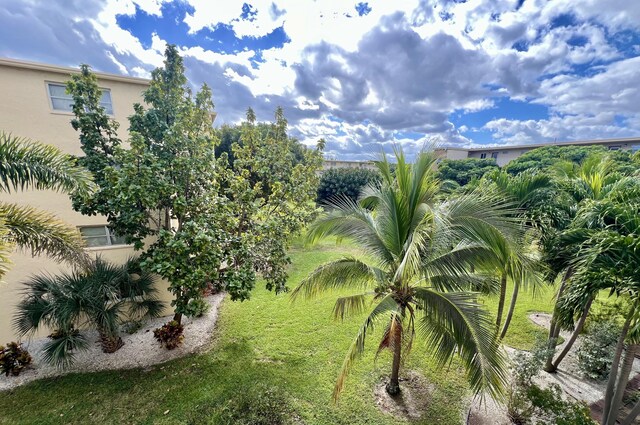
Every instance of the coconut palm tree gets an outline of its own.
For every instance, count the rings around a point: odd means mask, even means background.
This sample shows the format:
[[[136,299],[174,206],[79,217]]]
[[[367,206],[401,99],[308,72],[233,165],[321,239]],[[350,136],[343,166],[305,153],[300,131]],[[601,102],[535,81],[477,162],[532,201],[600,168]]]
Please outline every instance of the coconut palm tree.
[[[75,160],[54,147],[0,132],[0,191],[8,193],[33,189],[38,190],[44,189],[74,193],[80,196],[88,195],[94,188],[91,176],[87,171],[75,165]],[[87,258],[82,248],[84,243],[77,229],[64,223],[52,214],[29,207],[2,202],[0,206],[0,279],[7,270],[10,263],[9,254],[15,246],[25,249],[30,249],[33,255],[46,254],[60,261],[79,262],[86,264]]]
[[[17,305],[17,312],[14,318],[14,327],[21,337],[44,327],[55,329],[52,339],[44,347],[44,358],[47,362],[63,367],[68,366],[74,359],[73,351],[87,347],[87,340],[77,329],[92,328],[98,331],[103,351],[109,353],[117,351],[123,344],[119,334],[119,328],[125,320],[139,320],[144,317],[158,317],[164,308],[163,303],[157,299],[157,292],[151,274],[143,270],[136,259],[130,259],[125,265],[113,265],[98,257],[88,269],[75,271],[54,276],[48,275],[34,276],[24,283],[23,300]]]
[[[472,389],[477,392],[485,390],[495,396],[501,392],[505,379],[505,361],[496,338],[494,326],[487,313],[477,302],[477,292],[471,291],[496,280],[477,272],[497,266],[496,257],[488,243],[503,244],[506,238],[517,239],[521,232],[521,222],[514,217],[512,205],[493,196],[476,192],[445,201],[438,201],[439,183],[434,174],[435,157],[429,151],[418,154],[413,164],[408,164],[402,151],[397,149],[395,173],[385,156],[376,164],[383,178],[379,186],[366,188],[359,203],[344,198],[334,199],[327,211],[310,226],[308,237],[311,242],[330,235],[352,240],[366,255],[361,258],[347,257],[322,265],[305,278],[292,292],[292,298],[309,298],[333,289],[355,289],[361,293],[337,298],[333,313],[336,318],[343,319],[365,310],[368,302],[374,302],[374,306],[357,333],[348,351],[334,389],[334,400],[340,394],[351,366],[364,350],[367,337],[377,325],[382,325],[384,330],[378,350],[391,349],[393,356],[391,374],[386,389],[391,396],[399,393],[399,371],[403,359],[411,350],[415,336],[421,336],[440,365],[444,365],[457,352],[463,363]]]

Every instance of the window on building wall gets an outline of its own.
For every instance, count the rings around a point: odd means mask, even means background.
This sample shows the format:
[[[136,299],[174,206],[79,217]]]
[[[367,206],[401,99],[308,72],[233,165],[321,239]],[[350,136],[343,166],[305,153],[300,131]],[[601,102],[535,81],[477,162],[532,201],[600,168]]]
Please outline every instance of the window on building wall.
[[[616,151],[621,149],[621,146],[609,146],[608,149],[612,151]]]
[[[487,155],[486,153],[481,153],[480,156],[481,159],[486,159]]]
[[[64,84],[51,83],[47,83],[48,92],[52,109],[58,111],[65,111],[72,112],[73,100],[71,95],[66,93],[66,88]],[[110,90],[106,89],[102,89],[102,96],[100,102],[100,106],[102,106],[107,114],[113,115],[113,108]]]
[[[492,152],[491,154],[491,158],[495,159],[499,158],[498,157],[499,152]]]
[[[99,247],[119,245],[125,245],[126,243],[124,237],[116,236],[108,227],[109,226],[102,226],[83,226],[79,227],[79,230],[88,247]]]

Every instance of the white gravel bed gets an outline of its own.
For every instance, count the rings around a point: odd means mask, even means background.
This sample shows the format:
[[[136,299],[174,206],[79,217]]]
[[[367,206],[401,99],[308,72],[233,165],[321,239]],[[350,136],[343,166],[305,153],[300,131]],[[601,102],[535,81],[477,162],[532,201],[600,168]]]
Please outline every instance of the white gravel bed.
[[[190,354],[208,348],[218,316],[219,307],[226,294],[221,293],[206,297],[212,308],[200,318],[183,318],[184,332],[184,341],[180,346],[172,350],[161,347],[159,342],[153,337],[153,330],[159,327],[168,321],[171,317],[163,317],[146,321],[141,329],[133,334],[121,333],[124,346],[114,353],[108,354],[102,352],[97,332],[87,330],[85,334],[90,342],[90,348],[76,353],[73,365],[66,369],[62,370],[44,363],[41,357],[43,345],[49,340],[45,337],[22,342],[34,359],[31,367],[25,370],[18,376],[0,377],[0,391],[8,390],[38,379],[64,375],[69,373],[138,368],[142,368],[158,364]]]

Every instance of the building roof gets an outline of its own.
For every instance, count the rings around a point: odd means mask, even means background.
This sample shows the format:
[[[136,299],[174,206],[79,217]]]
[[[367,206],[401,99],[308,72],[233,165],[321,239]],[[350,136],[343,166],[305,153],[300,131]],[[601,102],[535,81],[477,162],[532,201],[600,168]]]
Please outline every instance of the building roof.
[[[449,150],[459,150],[473,152],[496,150],[509,150],[532,149],[547,146],[568,146],[575,145],[582,146],[619,143],[619,144],[640,143],[640,137],[633,137],[629,138],[618,138],[606,139],[584,140],[573,141],[553,142],[535,144],[515,145],[489,145],[485,147],[475,147],[469,148],[453,146],[449,147],[443,147],[440,149]]]
[[[79,69],[28,61],[12,59],[10,58],[0,58],[0,66],[19,68],[43,71],[67,75],[79,73]],[[123,82],[148,86],[150,82],[149,79],[99,72],[94,72],[97,77],[102,80]]]

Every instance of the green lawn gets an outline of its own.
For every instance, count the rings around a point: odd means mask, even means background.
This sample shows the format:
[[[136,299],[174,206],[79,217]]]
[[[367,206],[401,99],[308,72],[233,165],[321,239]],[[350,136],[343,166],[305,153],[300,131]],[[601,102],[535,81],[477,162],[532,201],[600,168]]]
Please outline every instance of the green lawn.
[[[35,382],[11,392],[0,393],[0,423],[36,423],[40,424],[67,423],[107,423],[184,424],[217,423],[216,416],[221,406],[247,388],[259,383],[272,387],[278,387],[288,394],[294,410],[305,424],[385,424],[402,423],[378,411],[373,401],[372,388],[389,370],[389,357],[383,354],[374,365],[375,336],[370,340],[368,353],[357,364],[347,381],[347,388],[338,404],[331,403],[331,391],[345,353],[362,318],[343,323],[334,322],[330,317],[335,295],[328,295],[313,301],[302,301],[292,304],[287,295],[275,295],[257,287],[250,301],[235,303],[227,300],[222,304],[217,335],[209,352],[160,365],[148,371],[134,370],[73,375]],[[443,371],[435,367],[423,347],[417,342],[406,366],[424,374],[436,387],[422,424],[459,424],[467,389],[464,378],[456,362]],[[551,290],[534,298],[524,293],[506,343],[520,347],[530,346],[534,336],[541,333],[526,318],[528,311],[549,311]],[[292,254],[290,287],[294,285],[317,265],[350,251],[349,247],[326,242],[312,248],[295,247]],[[495,299],[486,299],[489,309],[495,309]]]

